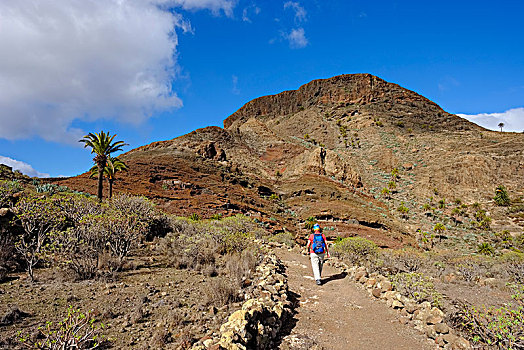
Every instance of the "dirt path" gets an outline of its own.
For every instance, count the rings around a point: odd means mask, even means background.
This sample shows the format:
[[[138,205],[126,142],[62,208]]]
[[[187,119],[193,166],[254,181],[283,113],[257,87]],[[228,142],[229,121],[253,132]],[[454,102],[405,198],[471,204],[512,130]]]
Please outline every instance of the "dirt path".
[[[423,350],[436,348],[429,340],[410,326],[402,323],[400,314],[389,308],[382,302],[374,299],[361,287],[352,282],[339,271],[325,264],[322,276],[325,283],[321,286],[317,286],[312,277],[311,265],[307,256],[283,249],[278,249],[276,253],[286,266],[290,294],[296,298],[297,312],[293,321],[289,326],[291,330],[290,334],[285,337],[280,347],[281,350],[294,349],[356,350],[367,349],[410,349]]]

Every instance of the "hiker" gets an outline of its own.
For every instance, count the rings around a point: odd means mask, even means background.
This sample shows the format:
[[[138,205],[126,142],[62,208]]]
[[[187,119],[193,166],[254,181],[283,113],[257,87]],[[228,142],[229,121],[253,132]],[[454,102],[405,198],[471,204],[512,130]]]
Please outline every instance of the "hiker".
[[[313,227],[313,233],[309,237],[306,249],[310,255],[313,272],[315,281],[317,285],[321,285],[321,275],[325,257],[326,252],[328,259],[330,256],[326,239],[325,235],[321,231],[319,224],[315,224]]]

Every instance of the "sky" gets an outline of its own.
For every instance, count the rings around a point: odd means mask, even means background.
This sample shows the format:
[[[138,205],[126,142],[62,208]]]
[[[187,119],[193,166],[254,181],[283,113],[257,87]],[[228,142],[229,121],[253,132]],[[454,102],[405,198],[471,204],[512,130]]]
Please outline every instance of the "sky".
[[[77,141],[88,132],[107,131],[129,144],[124,151],[155,141],[172,139],[196,129],[212,125],[222,126],[225,118],[254,98],[300,87],[311,80],[352,73],[370,73],[426,96],[445,109],[493,130],[503,121],[503,131],[524,132],[524,28],[522,24],[524,1],[443,1],[271,0],[0,0],[0,161],[31,176],[75,176],[92,167],[92,154]]]

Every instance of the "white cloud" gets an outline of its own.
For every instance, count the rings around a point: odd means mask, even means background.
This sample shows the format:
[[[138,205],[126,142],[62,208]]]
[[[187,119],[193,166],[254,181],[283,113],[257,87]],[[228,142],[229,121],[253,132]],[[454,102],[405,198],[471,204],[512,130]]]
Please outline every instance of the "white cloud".
[[[306,47],[309,43],[305,35],[305,32],[303,28],[295,28],[297,29],[293,29],[290,33],[284,33],[283,36],[289,43],[290,47],[294,49],[297,49]]]
[[[250,23],[252,22],[249,16],[251,16],[251,14],[256,15],[260,14],[261,10],[260,8],[253,4],[243,9],[242,15],[242,19],[244,22],[248,22]]]
[[[8,157],[0,156],[0,164],[3,164],[12,167],[13,170],[18,170],[24,174],[25,174],[32,177],[49,177],[49,174],[45,173],[41,173],[37,171],[30,165],[24,162],[16,160],[13,159]]]
[[[232,78],[233,87],[232,89],[232,93],[236,95],[240,94],[240,89],[238,87],[238,77],[235,75],[233,75]]]
[[[493,130],[500,130],[499,123],[504,123],[503,131],[524,132],[524,108],[519,108],[511,109],[501,113],[483,113],[474,115],[458,114],[457,115],[468,120],[477,124],[485,128]]]
[[[217,16],[222,10],[226,16],[233,17],[233,10],[237,2],[236,0],[173,0],[174,4],[179,6],[186,10],[195,10],[208,9],[212,11]]]
[[[221,11],[230,16],[236,1],[230,0],[1,0],[0,5],[0,94],[0,138],[13,140],[39,136],[46,140],[74,143],[85,133],[72,125],[75,120],[92,121],[99,119],[114,119],[120,122],[138,125],[148,119],[156,112],[181,107],[183,103],[172,89],[172,81],[180,70],[176,62],[178,38],[175,29],[179,28],[185,32],[192,30],[190,24],[172,9],[181,8],[189,10],[208,9],[217,15]]]
[[[288,8],[292,9],[295,13],[295,20],[297,23],[306,21],[307,17],[307,13],[304,7],[300,6],[299,2],[298,2],[289,1],[284,4],[284,9],[288,9]]]

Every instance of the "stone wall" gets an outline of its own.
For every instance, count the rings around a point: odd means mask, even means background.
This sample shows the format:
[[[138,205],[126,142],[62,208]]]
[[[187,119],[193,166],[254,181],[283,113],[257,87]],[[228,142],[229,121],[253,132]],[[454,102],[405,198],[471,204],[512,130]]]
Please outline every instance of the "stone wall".
[[[253,283],[254,287],[249,295],[245,296],[246,300],[243,304],[241,309],[236,311],[230,315],[225,323],[220,328],[220,334],[215,337],[200,341],[193,346],[192,350],[217,349],[237,350],[256,349],[275,349],[278,335],[284,323],[285,318],[289,313],[288,287],[286,278],[283,274],[285,267],[272,252],[267,254],[263,263],[258,266]]]

